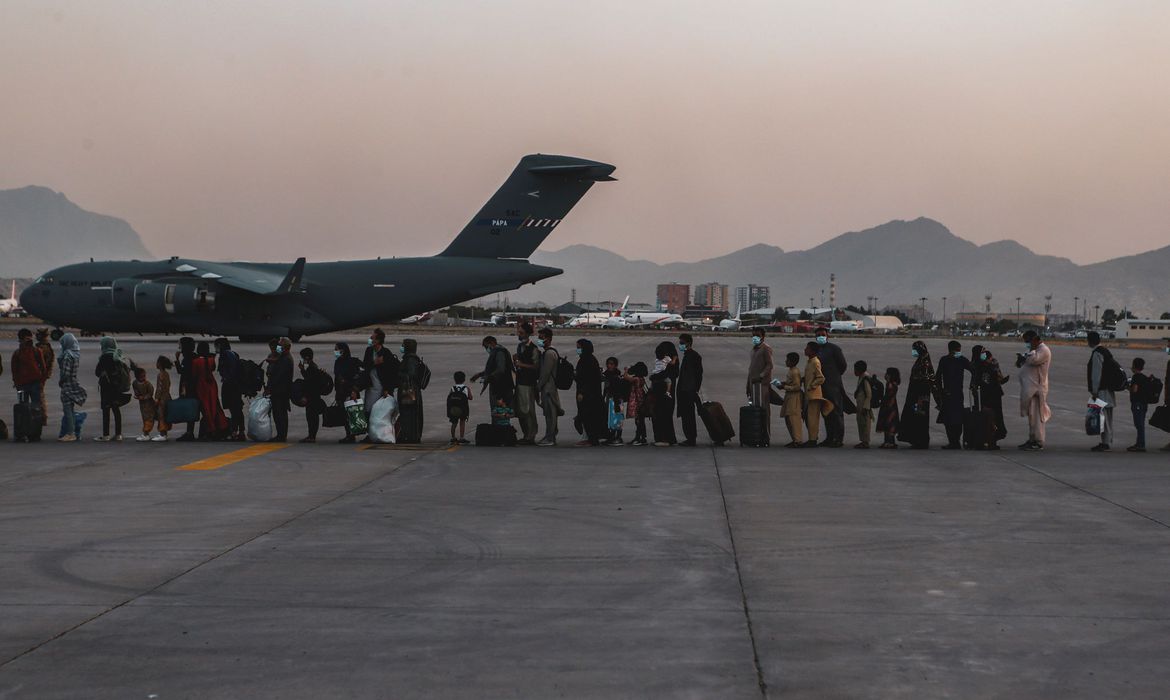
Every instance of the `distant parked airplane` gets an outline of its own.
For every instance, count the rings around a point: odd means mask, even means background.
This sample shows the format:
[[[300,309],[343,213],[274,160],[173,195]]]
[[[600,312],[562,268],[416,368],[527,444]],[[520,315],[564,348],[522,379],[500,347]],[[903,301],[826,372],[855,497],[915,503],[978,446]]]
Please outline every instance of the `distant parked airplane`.
[[[52,323],[88,331],[196,333],[234,335],[249,340],[264,340],[278,335],[292,338],[353,328],[412,315],[523,286],[563,273],[560,269],[532,264],[526,259],[557,226],[594,183],[613,180],[614,165],[557,155],[530,155],[523,158],[504,184],[444,251],[433,257],[311,263],[302,257],[291,263],[213,262],[175,257],[157,262],[120,261],[74,264],[48,271],[20,295],[24,309]],[[417,241],[427,234],[416,231],[409,234]]]
[[[15,287],[16,283],[12,280],[10,298],[0,298],[0,314],[8,314],[20,308],[21,308],[19,299],[16,298]]]

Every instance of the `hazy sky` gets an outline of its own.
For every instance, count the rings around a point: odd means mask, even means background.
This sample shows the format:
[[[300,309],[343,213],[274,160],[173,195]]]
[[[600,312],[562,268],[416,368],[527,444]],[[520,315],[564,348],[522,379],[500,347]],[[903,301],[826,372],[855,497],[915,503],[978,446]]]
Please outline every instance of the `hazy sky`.
[[[793,250],[895,218],[933,217],[976,243],[1014,237],[1037,251],[1090,261],[1170,245],[1170,1],[960,2],[956,0],[757,2],[495,0],[407,2],[0,0],[0,189],[38,183],[62,191],[83,207],[128,219],[156,255],[264,259],[367,257],[435,253],[467,222],[525,152],[564,153],[614,163],[620,182],[597,185],[543,246],[590,243],[659,261],[700,259],[763,241]]]

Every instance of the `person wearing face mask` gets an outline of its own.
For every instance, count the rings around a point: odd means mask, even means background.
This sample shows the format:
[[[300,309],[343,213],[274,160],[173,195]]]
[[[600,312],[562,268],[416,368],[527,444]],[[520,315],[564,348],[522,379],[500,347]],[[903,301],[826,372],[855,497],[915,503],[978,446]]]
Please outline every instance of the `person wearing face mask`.
[[[770,400],[768,394],[774,368],[772,349],[765,341],[766,333],[764,329],[755,329],[751,338],[752,347],[750,357],[746,385],[746,393],[750,405],[763,411],[762,440],[761,444],[752,446],[767,446],[770,442]],[[741,425],[741,439],[744,439],[744,432]],[[741,411],[741,422],[743,417],[743,411]]]
[[[653,370],[648,377],[651,389],[651,423],[654,441],[653,445],[657,447],[667,447],[677,444],[674,421],[676,388],[678,375],[678,355],[675,345],[669,341],[662,341],[655,347],[655,361]]]
[[[393,395],[398,388],[400,363],[397,357],[385,346],[386,336],[382,329],[376,328],[368,338],[362,364],[363,372],[361,387],[366,392],[363,398],[367,415],[378,400]]]
[[[1051,364],[1051,351],[1036,332],[1029,330],[1023,336],[1028,351],[1019,357],[1020,375],[1020,415],[1029,418],[1029,439],[1018,447],[1026,451],[1038,451],[1044,449],[1045,435],[1045,424],[1051,417],[1052,413],[1047,401],[1049,386],[1049,372]]]
[[[343,405],[346,400],[354,400],[358,398],[362,372],[362,363],[351,355],[350,346],[344,342],[340,342],[335,345],[333,354],[334,360],[334,400],[336,405]],[[343,426],[346,432],[346,436],[337,442],[343,443],[353,443],[357,440],[349,431],[348,422],[344,422]]]
[[[241,378],[241,362],[238,354],[233,351],[229,340],[223,336],[214,341],[218,359],[217,370],[220,377],[220,397],[223,410],[230,414],[227,440],[246,441]]]
[[[553,346],[553,331],[549,328],[543,328],[539,331],[536,343],[539,351],[541,352],[538,365],[537,400],[542,409],[545,423],[545,432],[537,444],[543,447],[555,447],[558,433],[558,419],[564,412],[561,405],[556,379],[557,367],[561,356]]]
[[[584,439],[576,443],[577,447],[596,446],[606,439],[608,431],[606,409],[602,391],[603,379],[601,367],[595,356],[592,342],[586,339],[578,339],[576,349],[578,358],[575,373],[575,382],[578,416],[579,421],[584,430]]]
[[[974,408],[985,417],[986,423],[985,435],[986,441],[981,444],[969,444],[976,449],[999,450],[998,441],[1005,439],[1007,434],[1002,405],[1003,390],[1002,385],[1009,380],[1002,372],[998,361],[987,347],[977,345],[972,348],[972,367],[971,388]]]
[[[292,344],[288,337],[281,337],[272,344],[273,352],[268,360],[267,381],[263,394],[271,399],[271,413],[277,434],[269,442],[287,442],[289,413],[291,409],[291,398],[294,368],[291,354]]]
[[[825,418],[826,438],[821,447],[843,447],[845,430],[844,411],[846,393],[842,377],[849,367],[843,352],[839,346],[828,341],[829,329],[821,326],[816,332],[815,341],[818,347],[818,356],[825,379],[822,389],[823,397],[835,407]]]
[[[517,445],[534,445],[538,424],[536,414],[536,389],[538,374],[539,351],[533,339],[533,327],[529,321],[523,321],[517,324],[517,349],[512,359],[515,371],[516,394],[515,409],[522,436],[517,441]]]
[[[907,386],[905,404],[899,424],[898,440],[909,443],[912,449],[928,449],[930,441],[930,425],[929,416],[931,395],[935,395],[936,405],[940,404],[937,395],[937,379],[928,349],[922,341],[915,341],[910,352],[915,359]]]
[[[684,437],[683,446],[695,446],[697,437],[696,415],[700,401],[699,394],[701,390],[703,378],[702,356],[693,347],[693,337],[686,332],[678,337],[678,347],[680,355],[676,396],[677,406],[677,413],[681,420]]]
[[[482,342],[482,347],[487,355],[484,370],[473,375],[471,382],[483,380],[484,388],[489,392],[488,411],[492,410],[501,399],[509,407],[514,400],[513,363],[509,352],[504,348],[498,345],[496,338],[492,336],[486,336]]]
[[[88,392],[78,383],[78,368],[80,364],[80,346],[75,336],[70,333],[64,333],[60,339],[61,352],[58,358],[60,396],[63,412],[58,442],[76,442],[79,438],[86,413],[75,410],[85,404]]]
[[[1100,345],[1101,337],[1097,331],[1090,331],[1087,335],[1087,341],[1091,351],[1090,360],[1087,367],[1087,381],[1090,400],[1101,400],[1108,404],[1101,409],[1101,422],[1100,443],[1091,449],[1097,452],[1110,450],[1114,431],[1114,408],[1116,404],[1116,379],[1113,375],[1121,371],[1119,366],[1108,349]]]
[[[400,350],[401,356],[398,397],[400,415],[397,443],[421,443],[424,424],[423,393],[424,377],[426,373],[425,366],[417,352],[417,343],[415,339],[408,338],[403,340]]]
[[[963,355],[960,342],[953,340],[948,343],[948,354],[939,361],[937,375],[941,385],[942,400],[939,405],[939,411],[937,422],[945,426],[948,442],[942,449],[954,450],[962,449],[962,442],[965,412],[965,396],[967,384],[964,373],[972,373],[971,361]]]

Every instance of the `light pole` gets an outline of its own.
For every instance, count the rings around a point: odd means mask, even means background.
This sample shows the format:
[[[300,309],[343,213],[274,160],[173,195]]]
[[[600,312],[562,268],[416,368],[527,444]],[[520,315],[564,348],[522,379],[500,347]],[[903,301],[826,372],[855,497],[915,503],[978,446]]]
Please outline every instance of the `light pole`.
[[[1074,296],[1074,328],[1079,320],[1080,313],[1079,302],[1079,296]]]
[[[926,319],[926,314],[925,303],[927,299],[926,297],[920,297],[921,307],[921,322],[925,327]]]
[[[1098,327],[1099,319],[1099,313],[1100,305],[1094,305],[1094,328]]]
[[[1016,322],[1017,326],[1017,330],[1021,325],[1021,308],[1020,304],[1021,300],[1021,297],[1016,297],[1017,305],[1017,315],[1016,313],[1017,318]]]
[[[942,311],[941,322],[945,324],[946,322],[946,307],[947,297],[943,295],[942,300]]]
[[[1049,325],[1049,315],[1051,311],[1053,294],[1049,294],[1044,297],[1045,301],[1044,308],[1045,312],[1044,324],[1046,330]]]

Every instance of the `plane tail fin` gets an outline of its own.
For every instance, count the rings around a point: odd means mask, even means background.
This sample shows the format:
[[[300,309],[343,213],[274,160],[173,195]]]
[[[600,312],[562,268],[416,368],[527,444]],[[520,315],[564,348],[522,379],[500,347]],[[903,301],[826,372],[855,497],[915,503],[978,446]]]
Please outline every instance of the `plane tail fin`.
[[[611,175],[615,167],[607,164],[573,157],[537,154],[525,156],[501,187],[443,252],[441,256],[524,259],[530,256],[595,182],[615,180]]]

